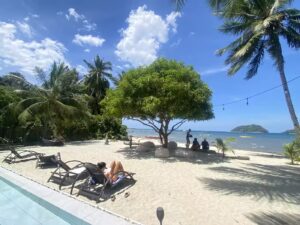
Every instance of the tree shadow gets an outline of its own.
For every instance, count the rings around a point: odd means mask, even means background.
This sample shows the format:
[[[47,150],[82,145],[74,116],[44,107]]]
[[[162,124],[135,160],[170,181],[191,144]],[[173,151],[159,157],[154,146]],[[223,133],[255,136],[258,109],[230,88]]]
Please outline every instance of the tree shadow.
[[[74,146],[72,145],[79,146],[83,146],[93,144],[99,143],[100,140],[86,140],[82,141],[75,141],[65,142],[65,145],[70,145]]]
[[[274,213],[261,213],[257,214],[251,214],[246,217],[251,220],[253,222],[258,225],[299,225],[300,223],[300,214],[292,214]]]
[[[168,158],[159,158],[155,157],[155,152],[153,151],[148,152],[138,151],[137,152],[136,147],[131,148],[129,147],[124,147],[117,151],[117,152],[122,154],[128,159],[142,159],[144,160],[151,159],[155,158],[164,162],[165,163],[187,162],[198,164],[212,164],[216,163],[229,162],[229,161],[228,157],[223,159],[221,154],[216,153],[212,154],[213,153],[196,152],[192,152],[191,156],[177,156],[174,151],[170,151],[170,157]],[[180,150],[184,150],[188,152],[192,151],[181,148],[177,148]]]
[[[284,155],[274,154],[265,154],[261,153],[263,154],[257,153],[253,154],[250,155],[255,156],[267,158],[274,158],[283,159],[288,157],[282,156]]]
[[[235,179],[222,179],[200,178],[197,179],[206,185],[208,189],[221,192],[226,195],[251,196],[257,200],[264,199],[271,201],[282,201],[293,204],[300,204],[300,168],[285,166],[264,165],[256,164],[249,164],[246,166],[241,168],[221,167],[215,167],[209,169],[219,172],[233,175]]]

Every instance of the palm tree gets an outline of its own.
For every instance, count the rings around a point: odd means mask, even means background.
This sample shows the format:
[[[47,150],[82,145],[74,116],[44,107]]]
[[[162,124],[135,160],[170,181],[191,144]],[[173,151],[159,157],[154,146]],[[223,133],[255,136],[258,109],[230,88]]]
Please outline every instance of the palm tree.
[[[104,97],[106,93],[106,90],[109,89],[110,85],[109,80],[113,82],[116,82],[115,78],[111,75],[112,66],[110,62],[106,62],[99,57],[99,55],[98,54],[94,60],[94,64],[90,63],[85,60],[84,61],[88,67],[89,71],[84,80],[86,85],[87,85],[89,95],[93,97],[94,98],[92,104],[92,113],[95,114],[100,114],[100,108],[99,103]]]
[[[33,126],[36,121],[40,121],[45,128],[45,132],[49,128],[54,131],[55,136],[62,136],[63,134],[62,125],[61,127],[63,121],[68,121],[73,120],[86,115],[85,112],[86,111],[80,102],[75,98],[63,97],[57,92],[55,88],[48,90],[40,88],[37,88],[30,91],[18,91],[19,95],[21,95],[25,98],[19,102],[14,108],[19,112],[18,118],[21,123],[27,125],[27,127]]]
[[[292,102],[285,74],[284,66],[285,66],[281,43],[281,38],[286,40],[289,46],[289,47],[297,49],[300,47],[300,11],[296,9],[287,9],[287,6],[290,1],[269,0],[251,1],[241,0],[239,6],[238,11],[239,13],[235,15],[234,14],[228,15],[221,29],[222,32],[240,36],[236,40],[223,49],[218,50],[218,54],[221,55],[228,53],[226,64],[230,65],[228,72],[229,75],[233,75],[239,71],[244,65],[248,64],[248,70],[246,75],[246,79],[250,79],[255,76],[266,52],[271,56],[278,71],[280,76],[287,104],[292,121],[295,128],[299,128],[299,124]]]
[[[271,56],[279,73],[290,115],[295,129],[299,129],[299,123],[294,109],[287,82],[284,68],[285,64],[281,44],[281,38],[286,39],[289,47],[297,49],[300,47],[300,11],[296,9],[288,9],[287,7],[293,0],[209,0],[211,7],[217,11],[217,15],[224,19],[225,23],[220,30],[225,33],[240,35],[237,39],[226,47],[218,51],[219,56],[225,53],[229,53],[225,63],[231,66],[227,74],[233,75],[239,71],[243,66],[247,64],[249,68],[245,79],[249,79],[255,76],[266,52]],[[176,0],[177,6],[182,6],[187,0]]]

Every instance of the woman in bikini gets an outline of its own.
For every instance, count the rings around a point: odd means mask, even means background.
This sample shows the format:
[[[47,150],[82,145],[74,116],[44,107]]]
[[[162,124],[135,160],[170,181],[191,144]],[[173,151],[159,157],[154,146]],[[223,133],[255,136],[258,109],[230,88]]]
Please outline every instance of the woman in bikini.
[[[101,170],[107,179],[112,180],[110,181],[115,181],[119,178],[114,174],[116,174],[121,171],[125,171],[124,170],[123,166],[120,161],[112,161],[110,165],[111,166],[107,168],[105,162],[101,162],[97,164],[99,170]]]

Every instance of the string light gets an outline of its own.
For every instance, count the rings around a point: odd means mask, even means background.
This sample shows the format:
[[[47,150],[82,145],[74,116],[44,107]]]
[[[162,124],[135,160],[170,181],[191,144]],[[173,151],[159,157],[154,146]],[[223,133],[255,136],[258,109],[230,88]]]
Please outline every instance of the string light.
[[[234,104],[239,103],[245,101],[246,101],[246,104],[248,107],[249,103],[249,99],[257,97],[267,93],[276,89],[283,86],[285,84],[282,84],[278,85],[264,91],[256,93],[256,94],[249,96],[245,98],[244,98],[229,102],[217,105],[214,105],[214,107],[222,107],[223,112],[225,110],[225,106]],[[298,76],[290,80],[285,83],[286,84],[290,83],[300,78],[300,76]],[[286,94],[286,91],[285,92]]]

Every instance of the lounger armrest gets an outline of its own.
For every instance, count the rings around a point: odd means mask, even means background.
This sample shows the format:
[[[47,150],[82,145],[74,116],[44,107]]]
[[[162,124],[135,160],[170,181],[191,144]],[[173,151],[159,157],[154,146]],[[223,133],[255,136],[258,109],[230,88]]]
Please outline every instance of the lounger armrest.
[[[23,152],[27,153],[25,152],[39,155],[42,155],[42,153],[34,152],[36,151],[26,150],[23,150],[19,151],[16,152],[20,153],[25,153]]]
[[[72,163],[78,163],[78,164],[72,167],[71,168],[71,169],[75,169],[76,168],[84,165],[85,163],[82,162],[78,160],[72,160],[64,162],[67,164]]]
[[[67,164],[68,163],[75,162],[82,163],[84,163],[78,160],[72,160],[64,162]]]

